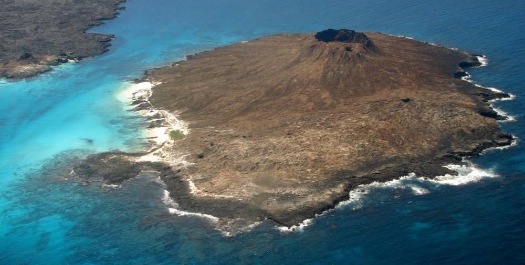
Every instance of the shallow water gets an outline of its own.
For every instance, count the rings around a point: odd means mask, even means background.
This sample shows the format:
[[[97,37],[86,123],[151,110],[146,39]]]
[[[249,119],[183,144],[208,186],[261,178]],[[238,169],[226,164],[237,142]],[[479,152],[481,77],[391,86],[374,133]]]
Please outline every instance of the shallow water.
[[[501,89],[517,96],[516,100],[494,103],[518,120],[500,124],[504,130],[524,140],[525,128],[523,123],[525,70],[521,65],[525,60],[524,5],[521,1],[401,1],[299,1],[161,1],[129,0],[120,17],[92,30],[117,35],[109,53],[74,64],[65,65],[34,79],[12,83],[0,81],[0,229],[0,264],[226,264],[233,263],[266,264],[274,263],[287,264],[419,264],[423,263],[500,264],[524,264],[525,258],[525,150],[522,144],[506,150],[495,150],[471,161],[486,171],[497,176],[455,186],[410,179],[390,185],[376,185],[354,193],[357,199],[316,219],[301,232],[281,233],[271,222],[265,222],[252,230],[233,237],[224,237],[206,218],[172,216],[163,202],[163,186],[155,179],[146,175],[127,183],[120,189],[101,188],[99,184],[82,185],[49,172],[72,157],[109,149],[140,150],[143,146],[142,119],[127,111],[116,95],[147,69],[183,59],[185,55],[219,46],[281,32],[310,32],[327,28],[346,28],[410,36],[420,40],[488,55],[489,66],[469,70],[475,83]]]

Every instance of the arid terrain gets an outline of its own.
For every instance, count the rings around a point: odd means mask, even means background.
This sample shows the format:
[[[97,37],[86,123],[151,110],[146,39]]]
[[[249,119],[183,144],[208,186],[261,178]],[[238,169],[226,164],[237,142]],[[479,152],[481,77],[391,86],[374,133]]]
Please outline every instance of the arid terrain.
[[[93,0],[89,1],[59,0],[44,1],[34,0],[0,0],[0,77],[16,79],[30,77],[50,70],[52,66],[100,54],[106,51],[113,36],[101,34],[85,33],[88,28],[101,24],[103,20],[114,18],[119,10],[119,5],[126,0]]]
[[[271,219],[280,224],[291,226],[335,206],[339,201],[347,199],[350,191],[359,185],[379,181],[388,181],[412,173],[429,178],[445,174],[455,174],[442,166],[453,163],[460,164],[464,156],[475,156],[486,148],[511,144],[512,137],[501,132],[497,120],[502,119],[486,101],[509,95],[481,88],[461,79],[465,68],[481,65],[476,56],[404,38],[375,33],[362,33],[346,30],[329,30],[314,34],[295,34],[277,35],[240,43],[191,56],[186,60],[164,67],[147,71],[144,80],[156,83],[151,96],[134,101],[140,110],[162,110],[188,124],[189,133],[166,142],[149,154],[106,153],[93,155],[75,167],[75,173],[85,179],[100,178],[113,185],[147,171],[159,174],[180,210],[210,214],[219,218],[222,226],[230,226],[237,222]],[[165,115],[158,114],[150,118],[153,127],[166,126]]]

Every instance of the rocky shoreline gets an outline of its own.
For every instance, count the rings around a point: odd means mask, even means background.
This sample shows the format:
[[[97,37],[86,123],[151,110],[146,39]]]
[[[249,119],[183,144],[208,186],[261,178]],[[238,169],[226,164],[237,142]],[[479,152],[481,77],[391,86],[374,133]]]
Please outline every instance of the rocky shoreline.
[[[364,184],[389,181],[411,173],[428,178],[456,173],[443,166],[463,163],[463,158],[478,155],[488,148],[506,146],[513,142],[513,136],[501,132],[497,120],[506,119],[490,108],[489,101],[511,96],[476,86],[461,79],[467,68],[482,65],[475,56],[411,40],[379,34],[340,30],[309,34],[292,34],[271,36],[190,56],[187,61],[148,71],[143,80],[158,84],[147,93],[141,92],[133,101],[134,109],[149,118],[151,128],[163,128],[166,135],[183,127],[174,124],[181,120],[186,122],[184,137],[151,142],[152,150],[140,154],[110,153],[95,154],[74,166],[74,174],[85,180],[99,180],[109,184],[118,184],[143,172],[154,172],[163,180],[171,197],[182,211],[203,213],[217,217],[222,230],[268,219],[285,226],[293,226],[348,199],[350,191]]]
[[[0,62],[0,78],[15,79],[29,78],[48,71],[57,65],[70,62],[77,62],[84,58],[102,54],[108,50],[113,35],[90,33],[85,32],[90,28],[102,24],[104,20],[114,19],[123,7],[124,0],[114,0],[106,1],[100,0],[76,2],[59,0],[52,1],[1,1],[0,17],[2,17],[0,24]]]

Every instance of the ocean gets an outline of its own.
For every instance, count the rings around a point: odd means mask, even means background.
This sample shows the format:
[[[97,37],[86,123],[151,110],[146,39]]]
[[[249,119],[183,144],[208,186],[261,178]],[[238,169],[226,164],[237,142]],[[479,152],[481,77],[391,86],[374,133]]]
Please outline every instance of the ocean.
[[[332,0],[328,1],[226,0],[221,1],[153,0],[128,0],[119,17],[89,31],[115,34],[110,51],[97,57],[84,59],[80,63],[63,65],[38,77],[16,82],[0,80],[0,264],[525,264],[525,150],[521,141],[525,136],[523,117],[525,102],[525,67],[525,2],[516,0],[423,1],[419,0]],[[416,39],[487,56],[488,66],[468,70],[476,84],[505,91],[516,96],[515,100],[494,102],[494,106],[513,117],[515,121],[501,123],[502,130],[518,137],[517,146],[502,150],[491,150],[479,157],[469,159],[475,170],[463,168],[460,177],[429,181],[414,178],[363,187],[352,193],[351,200],[290,232],[266,221],[240,234],[228,236],[214,229],[213,220],[193,215],[181,216],[170,214],[164,200],[163,185],[157,179],[146,175],[125,183],[118,189],[103,187],[98,183],[84,185],[76,181],[54,175],[53,170],[78,157],[97,152],[111,150],[136,151],[145,149],[145,121],[119,100],[118,95],[147,69],[166,65],[193,53],[277,33],[318,31],[329,28],[343,28],[408,36]]]

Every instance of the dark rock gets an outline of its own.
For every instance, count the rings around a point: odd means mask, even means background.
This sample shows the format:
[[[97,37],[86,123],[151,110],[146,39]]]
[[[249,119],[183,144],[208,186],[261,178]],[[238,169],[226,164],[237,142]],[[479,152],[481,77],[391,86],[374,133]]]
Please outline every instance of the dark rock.
[[[477,61],[466,62],[462,62],[457,65],[462,68],[467,68],[481,66],[481,63],[480,62],[476,60]]]
[[[147,110],[151,108],[151,105],[150,104],[146,102],[143,102],[135,106],[132,110],[133,111]]]
[[[482,98],[484,102],[488,102],[488,101],[506,98],[510,98],[511,96],[507,93],[499,92],[495,92],[492,91],[488,92],[480,92],[473,94],[475,95]]]
[[[66,57],[60,57],[55,60],[59,63],[66,63],[68,62],[68,58]]]
[[[87,180],[92,179],[100,180],[101,179],[110,184],[116,184],[137,176],[142,170],[142,164],[133,163],[126,159],[121,157],[103,154],[91,156],[80,164],[75,166],[74,169],[75,174],[80,177]]]
[[[19,58],[21,60],[27,60],[33,58],[33,55],[31,53],[27,52],[23,53]]]
[[[374,50],[376,49],[372,41],[363,33],[345,29],[336,30],[334,29],[329,29],[316,33],[315,38],[320,41],[327,42],[336,42],[353,43],[357,43],[362,45],[365,49]],[[348,51],[348,47],[344,48]],[[350,49],[351,51],[351,46]]]
[[[507,118],[498,114],[497,112],[490,108],[483,108],[478,111],[478,112],[480,115],[491,118],[498,120],[506,120]]]
[[[460,79],[464,77],[469,76],[469,74],[467,72],[463,71],[459,71],[455,73],[454,74],[454,78]]]
[[[155,120],[151,121],[148,127],[149,128],[156,128],[164,126],[164,120],[162,119],[158,119],[160,120]]]

